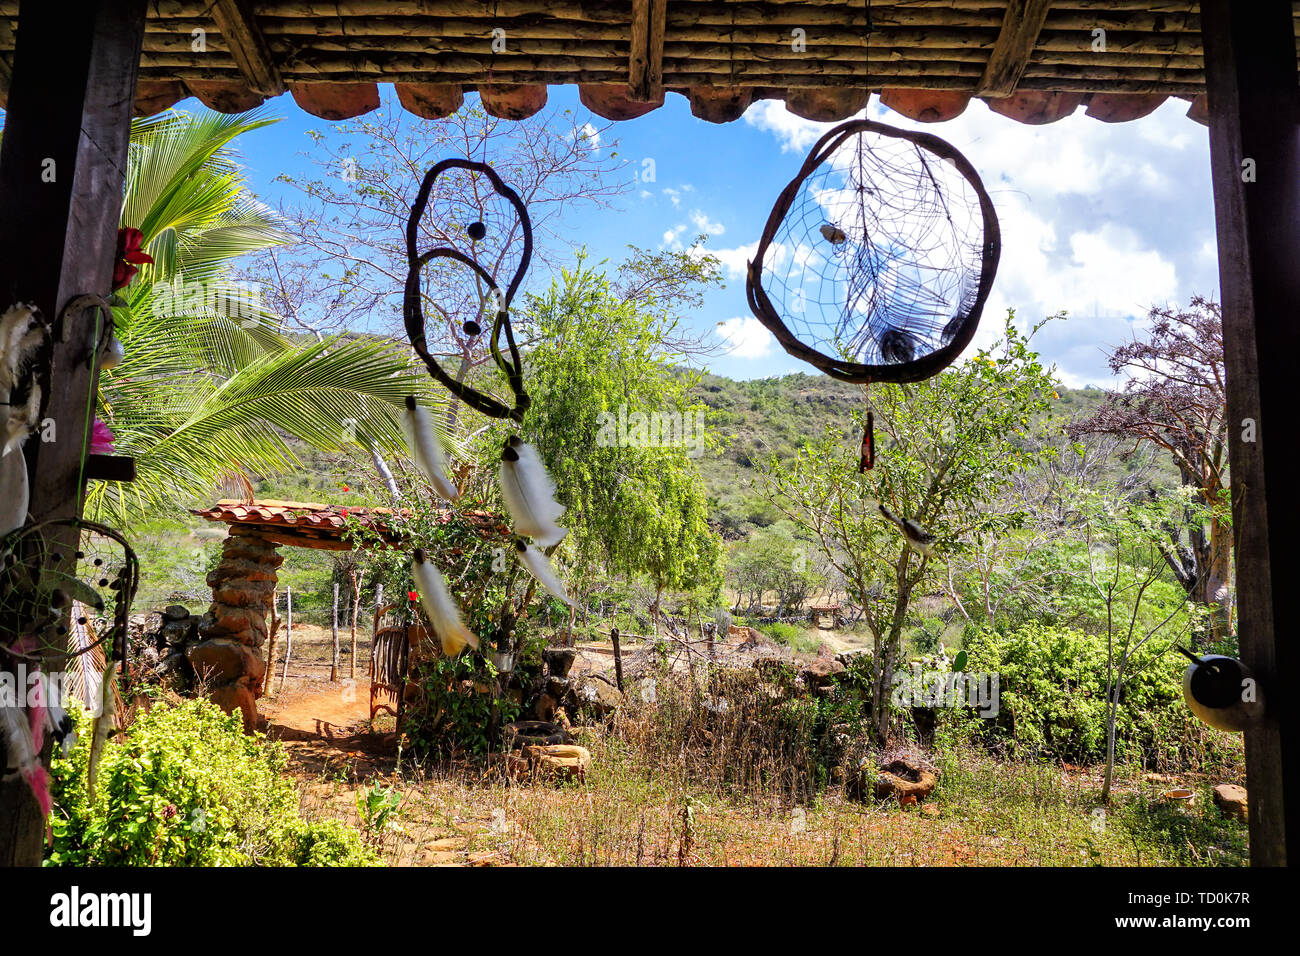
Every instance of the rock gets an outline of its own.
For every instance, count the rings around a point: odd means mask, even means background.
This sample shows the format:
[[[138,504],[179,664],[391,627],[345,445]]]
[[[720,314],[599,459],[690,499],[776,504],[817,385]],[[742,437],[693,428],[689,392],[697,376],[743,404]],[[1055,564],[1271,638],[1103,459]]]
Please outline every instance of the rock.
[[[1247,790],[1239,785],[1227,784],[1220,784],[1213,788],[1213,801],[1225,818],[1239,820],[1246,823],[1248,817],[1248,797]]]
[[[564,678],[552,677],[548,677],[546,683],[545,693],[551,697],[558,701],[562,700],[569,694],[571,687],[570,682]]]
[[[563,678],[568,675],[576,659],[577,652],[575,648],[546,648],[543,652],[543,658],[549,675],[554,678]]]
[[[799,670],[799,675],[809,687],[826,687],[833,683],[834,678],[845,671],[845,665],[834,658],[826,657],[820,657],[804,666]]]
[[[177,604],[168,605],[160,614],[164,621],[182,621],[186,619],[190,616],[189,610],[184,606]]]
[[[548,721],[517,721],[506,725],[504,736],[508,747],[512,749],[521,747],[558,745],[567,743],[567,736],[561,726]]]
[[[267,667],[258,653],[235,640],[228,638],[217,638],[203,641],[190,646],[185,654],[199,679],[215,683],[227,683],[247,675],[250,679],[249,683],[260,683]]]
[[[587,714],[598,717],[606,717],[625,703],[624,695],[611,684],[599,677],[595,677],[582,682],[575,687],[574,694],[579,709]]]
[[[208,694],[211,700],[229,715],[240,709],[243,717],[243,729],[246,734],[253,734],[257,725],[257,713],[254,695],[250,688],[241,683],[236,682],[215,688]]]
[[[755,645],[761,640],[761,633],[756,629],[746,626],[738,626],[732,625],[728,627],[727,636],[729,640],[736,640],[743,644]]]
[[[535,720],[541,722],[551,722],[554,718],[558,702],[548,694],[543,694],[538,697],[533,706],[531,712]]]
[[[583,780],[592,761],[588,749],[575,745],[552,745],[524,747],[524,756],[530,761],[533,771],[539,775],[552,776],[558,779],[574,778]]]

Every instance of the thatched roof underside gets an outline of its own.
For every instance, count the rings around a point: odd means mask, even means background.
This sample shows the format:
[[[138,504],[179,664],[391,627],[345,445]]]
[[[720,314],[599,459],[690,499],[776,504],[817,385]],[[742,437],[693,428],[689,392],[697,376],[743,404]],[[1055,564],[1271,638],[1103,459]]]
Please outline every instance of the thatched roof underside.
[[[156,113],[190,94],[220,112],[241,112],[287,91],[306,112],[332,121],[361,115],[379,106],[378,83],[393,83],[403,107],[423,117],[437,118],[458,109],[466,91],[478,90],[487,111],[511,119],[525,118],[545,106],[548,85],[577,84],[584,104],[606,119],[630,119],[661,106],[666,92],[686,95],[696,116],[715,122],[734,121],[754,99],[781,98],[795,114],[818,120],[840,120],[862,109],[870,88],[892,109],[916,120],[941,121],[959,114],[974,96],[985,99],[993,110],[1029,124],[1051,122],[1084,107],[1096,119],[1115,123],[1149,114],[1171,95],[1192,101],[1191,116],[1204,120],[1204,78],[1198,0],[896,0],[860,0],[334,0],[278,0],[150,0],[136,105],[138,114]],[[0,90],[6,89],[17,24],[17,0],[0,0]]]

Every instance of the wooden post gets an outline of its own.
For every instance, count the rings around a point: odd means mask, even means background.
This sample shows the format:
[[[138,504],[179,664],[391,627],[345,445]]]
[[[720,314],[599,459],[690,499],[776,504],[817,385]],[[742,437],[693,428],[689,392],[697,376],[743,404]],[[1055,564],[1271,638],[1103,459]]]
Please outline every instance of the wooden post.
[[[620,634],[617,627],[611,627],[610,633],[614,651],[614,657],[616,681],[616,685],[619,691],[623,692],[623,677],[620,640]]]
[[[333,585],[332,624],[332,656],[330,676],[330,681],[335,683],[338,679],[338,670],[340,649],[339,640],[339,623],[338,616],[339,594],[340,586],[336,580]]]
[[[1300,710],[1291,698],[1300,659],[1289,633],[1280,637],[1276,629],[1291,620],[1290,594],[1300,573],[1296,544],[1300,518],[1293,499],[1294,474],[1290,463],[1300,439],[1300,421],[1294,413],[1294,363],[1300,347],[1300,171],[1300,110],[1292,3],[1287,0],[1258,0],[1249,4],[1204,0],[1201,6],[1210,124],[1210,140],[1223,318],[1238,612],[1238,639],[1243,660],[1257,677],[1269,709],[1263,722],[1245,733],[1251,858],[1254,865],[1286,866],[1288,859],[1300,860]]]
[[[285,656],[279,690],[283,691],[289,666],[292,648],[292,587],[286,587],[286,643]]]
[[[350,678],[355,680],[356,674],[357,642],[357,614],[360,608],[360,600],[363,583],[363,575],[359,572],[355,572],[353,576],[353,594],[351,620],[351,641]]]
[[[99,319],[93,310],[68,315],[65,322],[58,322],[60,308],[78,295],[110,294],[139,55],[144,31],[145,0],[71,0],[65,3],[24,2],[20,7],[0,159],[0,311],[16,302],[34,303],[54,326],[52,353],[42,356],[38,378],[48,399],[45,424],[25,445],[31,488],[30,513],[33,521],[80,516],[82,503],[82,467],[97,379],[97,363],[88,360],[93,331]],[[0,780],[0,865],[40,865],[45,824],[39,807],[23,779]],[[62,555],[59,571],[71,573],[76,541],[50,551]],[[9,644],[17,635],[0,633],[0,643]]]
[[[268,646],[266,660],[267,671],[269,675],[264,684],[264,692],[268,697],[272,695],[272,689],[274,682],[274,664],[277,635],[280,624],[280,620],[277,615],[279,593],[278,587],[273,590],[272,595],[268,626]]]

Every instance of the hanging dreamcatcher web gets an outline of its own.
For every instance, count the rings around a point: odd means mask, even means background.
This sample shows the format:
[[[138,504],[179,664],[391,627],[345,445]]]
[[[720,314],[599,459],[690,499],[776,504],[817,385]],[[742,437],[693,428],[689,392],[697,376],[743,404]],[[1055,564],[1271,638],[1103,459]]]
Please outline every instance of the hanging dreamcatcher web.
[[[747,289],[752,309],[788,351],[838,378],[861,382],[904,382],[929,377],[953,361],[973,335],[997,267],[1001,239],[992,205],[974,169],[951,145],[936,137],[859,119],[838,126],[817,143],[797,176],[779,196],[751,264]]]

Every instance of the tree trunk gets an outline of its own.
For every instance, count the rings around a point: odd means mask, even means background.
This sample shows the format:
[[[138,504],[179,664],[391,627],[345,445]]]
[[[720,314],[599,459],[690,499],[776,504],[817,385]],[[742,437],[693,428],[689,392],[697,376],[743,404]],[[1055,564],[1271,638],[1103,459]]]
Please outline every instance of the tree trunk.
[[[1229,584],[1231,572],[1232,540],[1232,528],[1224,518],[1215,517],[1211,522],[1209,538],[1208,561],[1202,572],[1202,601],[1211,610],[1209,634],[1212,641],[1216,643],[1226,640],[1231,634],[1231,593]]]

